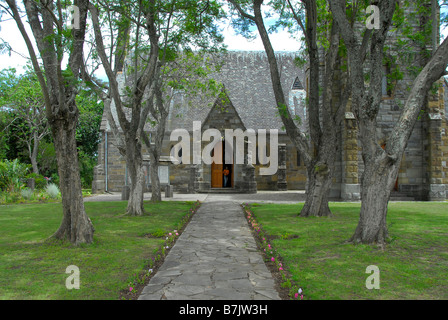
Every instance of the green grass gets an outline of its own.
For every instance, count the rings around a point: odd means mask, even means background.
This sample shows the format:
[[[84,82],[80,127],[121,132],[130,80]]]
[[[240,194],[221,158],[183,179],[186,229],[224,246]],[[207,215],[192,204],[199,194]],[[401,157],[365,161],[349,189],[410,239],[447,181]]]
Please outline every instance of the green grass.
[[[251,207],[258,221],[262,224],[265,231],[273,237],[272,245],[279,253],[293,281],[304,289],[305,299],[342,299],[346,300],[357,299],[448,299],[448,203],[398,202],[389,204],[387,221],[391,239],[384,251],[375,246],[346,244],[346,242],[354,232],[358,221],[360,204],[348,203],[331,203],[331,209],[334,215],[330,218],[301,218],[296,215],[304,204],[292,205],[266,204]],[[377,265],[380,271],[380,290],[367,290],[366,279],[371,275],[366,273],[366,268],[370,265]],[[285,239],[287,235],[298,235],[298,238]]]
[[[180,228],[181,219],[186,216],[193,205],[191,202],[164,202],[157,204],[145,203],[145,209],[150,215],[139,217],[122,216],[128,202],[87,202],[85,205],[87,214],[91,219],[95,228],[94,244],[75,247],[67,243],[46,241],[58,228],[62,220],[62,208],[61,203],[9,205],[0,207],[0,299],[87,299],[118,299],[120,291],[127,288],[128,279],[142,270],[164,242],[165,238],[150,238],[143,235],[163,231],[168,232]],[[71,265],[77,265],[80,270],[80,289],[68,290],[65,285],[66,279],[71,275],[66,273],[66,268]]]

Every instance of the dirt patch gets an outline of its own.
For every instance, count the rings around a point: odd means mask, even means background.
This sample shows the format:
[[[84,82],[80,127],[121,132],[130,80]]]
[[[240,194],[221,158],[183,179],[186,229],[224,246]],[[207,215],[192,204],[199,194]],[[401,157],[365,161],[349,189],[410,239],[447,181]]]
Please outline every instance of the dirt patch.
[[[289,234],[287,235],[279,235],[281,236],[275,235],[266,235],[266,237],[270,240],[275,240],[279,239],[286,240],[290,240],[299,238],[299,235]]]

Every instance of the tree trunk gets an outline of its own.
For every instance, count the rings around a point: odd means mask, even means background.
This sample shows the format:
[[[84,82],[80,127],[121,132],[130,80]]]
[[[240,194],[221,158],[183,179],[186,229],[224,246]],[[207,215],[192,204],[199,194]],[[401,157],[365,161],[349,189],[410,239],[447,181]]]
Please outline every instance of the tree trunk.
[[[330,169],[328,164],[321,163],[320,165],[312,165],[307,168],[307,180],[306,201],[300,213],[300,217],[319,216],[332,216],[328,203],[328,196],[332,182],[332,169]]]
[[[132,216],[140,216],[144,214],[143,200],[144,194],[144,173],[142,165],[142,158],[141,143],[135,139],[131,137],[130,139],[126,139],[126,161],[128,169],[130,180],[131,178],[130,194],[127,207],[126,214]]]
[[[150,152],[150,175],[151,179],[152,193],[151,202],[158,202],[162,201],[161,190],[160,182],[158,174],[158,170],[159,164],[157,157],[156,158],[152,152]]]
[[[32,151],[30,155],[31,164],[32,164],[33,173],[38,174],[39,174],[39,171],[37,161],[38,149],[39,145],[39,141],[37,132],[34,132],[33,150]]]
[[[354,234],[349,242],[357,243],[372,244],[376,243],[380,245],[384,245],[388,236],[388,231],[386,222],[387,210],[391,192],[397,178],[400,161],[394,164],[386,159],[383,154],[382,158],[366,163],[361,183],[361,197],[362,201],[359,222]]]
[[[86,214],[84,206],[79,169],[77,147],[75,135],[76,131],[77,116],[68,116],[74,118],[70,119],[63,119],[59,118],[52,123],[52,130],[58,166],[58,170],[60,182],[60,190],[62,195],[63,215],[63,219],[59,228],[52,237],[61,240],[67,240],[76,245],[84,243],[93,243],[94,228],[91,221]]]
[[[31,161],[33,172],[34,173],[38,175],[39,175],[39,172],[37,160],[37,155],[33,153],[30,159]]]
[[[332,181],[333,164],[338,141],[331,115],[330,99],[328,99],[328,106],[321,106],[319,102],[319,85],[320,61],[317,40],[317,30],[315,26],[317,19],[317,9],[314,1],[305,2],[307,14],[307,26],[306,30],[308,51],[310,60],[310,85],[308,106],[310,135],[311,140],[318,149],[318,157],[313,157],[306,138],[297,127],[288,109],[288,102],[285,97],[278,65],[274,50],[270,41],[269,36],[263,21],[263,16],[261,8],[263,1],[253,1],[254,16],[246,15],[236,3],[231,1],[244,17],[252,20],[256,24],[268,58],[274,94],[282,121],[288,136],[302,155],[307,166],[308,178],[307,198],[304,206],[299,216],[303,217],[312,216],[330,216],[331,212],[328,203],[328,194]],[[339,40],[334,47],[334,54],[339,46]],[[330,72],[327,79],[332,79]],[[323,124],[324,131],[321,126],[321,120]]]
[[[309,162],[305,162],[307,169],[307,180],[306,201],[300,213],[300,217],[319,216],[332,216],[332,215],[328,202],[328,196],[331,188],[333,175],[335,168],[335,160],[338,149],[338,135],[335,124],[334,124],[324,132],[317,146],[317,153],[313,160]]]
[[[127,207],[126,214],[132,216],[140,216],[144,214],[143,200],[144,194],[144,174],[142,166],[138,166],[136,165],[134,169],[128,172],[135,171],[130,174],[131,182],[130,195]]]

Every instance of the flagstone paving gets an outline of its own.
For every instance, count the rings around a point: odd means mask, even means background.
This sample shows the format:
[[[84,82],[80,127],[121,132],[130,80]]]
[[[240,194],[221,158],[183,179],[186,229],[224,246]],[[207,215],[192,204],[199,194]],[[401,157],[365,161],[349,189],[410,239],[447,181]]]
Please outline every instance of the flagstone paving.
[[[274,281],[261,256],[248,226],[241,207],[233,201],[223,201],[209,196],[199,209],[166,257],[163,264],[141,293],[139,300],[279,300],[280,298],[274,287]]]

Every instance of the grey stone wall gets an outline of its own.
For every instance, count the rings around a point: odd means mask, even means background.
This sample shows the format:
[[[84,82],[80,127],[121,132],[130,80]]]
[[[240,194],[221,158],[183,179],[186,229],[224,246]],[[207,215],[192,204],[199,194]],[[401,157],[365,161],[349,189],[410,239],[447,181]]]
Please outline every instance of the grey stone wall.
[[[266,60],[262,53],[231,53],[228,58],[230,63],[223,68],[221,78],[225,80],[226,88],[229,92],[229,103],[218,107],[210,112],[210,106],[194,108],[175,108],[168,125],[169,129],[185,128],[191,132],[193,121],[202,120],[202,130],[213,128],[219,129],[224,137],[224,129],[281,129],[281,119],[276,115],[275,102],[269,92],[271,85]],[[430,194],[437,194],[438,198],[447,190],[448,180],[448,92],[445,81],[443,94],[438,98],[433,100],[428,112],[417,121],[405,151],[398,177],[398,190],[419,200],[426,200]],[[361,176],[364,169],[355,121],[348,115],[338,133],[341,137],[338,153],[330,198],[359,201]],[[113,135],[109,132],[107,136],[107,157],[105,143],[107,130],[110,130],[106,120],[102,122],[102,140],[98,150],[98,164],[94,171],[93,192],[114,191],[120,192],[125,184],[125,161],[114,145]],[[398,119],[413,79],[411,75],[405,73],[392,95],[384,97],[377,119],[378,125],[377,137],[380,144],[393,129]],[[211,186],[211,167],[204,165],[170,164],[170,182],[176,192],[190,193],[199,190],[206,192]],[[279,186],[278,174],[263,177],[259,173],[261,166],[257,164],[252,168],[242,165],[234,165],[234,189],[239,192],[252,192],[255,185],[258,190],[278,190]],[[285,133],[279,134],[279,144],[285,144],[286,188],[289,190],[304,190],[306,186],[306,168],[296,149]],[[281,58],[280,66],[285,88],[292,84],[296,76],[302,77],[303,73],[292,65],[293,55],[286,55]],[[162,156],[168,157],[175,142],[170,142],[168,132],[164,140]],[[306,118],[299,105],[292,94],[294,113]],[[439,111],[441,119],[430,119],[428,113],[435,114]],[[176,114],[183,109],[184,115]],[[445,102],[440,100],[445,96]],[[254,181],[248,181],[252,176]]]

